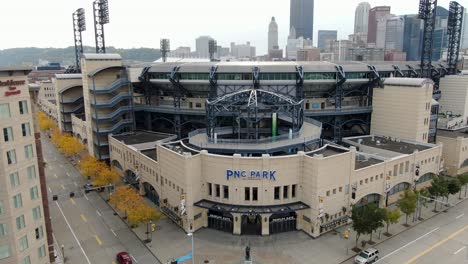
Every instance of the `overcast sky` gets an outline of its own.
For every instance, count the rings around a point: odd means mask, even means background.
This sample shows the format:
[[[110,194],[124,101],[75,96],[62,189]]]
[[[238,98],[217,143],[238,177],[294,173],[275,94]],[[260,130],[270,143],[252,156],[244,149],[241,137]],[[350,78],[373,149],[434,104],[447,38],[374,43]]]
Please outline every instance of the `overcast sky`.
[[[258,55],[265,54],[267,47],[267,31],[271,17],[275,15],[279,28],[279,44],[281,48],[285,47],[289,25],[289,0],[109,0],[110,12],[110,24],[105,26],[107,46],[114,46],[120,48],[144,47],[159,48],[159,38],[170,38],[172,50],[179,46],[195,46],[195,38],[201,35],[209,35],[218,40],[218,44],[228,46],[231,41],[241,43],[249,41],[256,46]],[[87,29],[83,37],[85,45],[94,46],[94,33],[92,11],[92,0],[1,0],[0,33],[0,49],[19,47],[64,47],[73,45],[73,36],[71,14],[78,8],[82,7],[86,9],[87,21]],[[339,38],[345,38],[354,31],[354,11],[360,0],[315,0],[314,41],[316,43],[317,29],[338,29]],[[370,0],[371,6],[382,5],[391,5],[392,13],[398,15],[417,13],[419,0]],[[439,5],[448,8],[449,0],[439,0]],[[459,0],[460,5],[468,6],[468,0]]]

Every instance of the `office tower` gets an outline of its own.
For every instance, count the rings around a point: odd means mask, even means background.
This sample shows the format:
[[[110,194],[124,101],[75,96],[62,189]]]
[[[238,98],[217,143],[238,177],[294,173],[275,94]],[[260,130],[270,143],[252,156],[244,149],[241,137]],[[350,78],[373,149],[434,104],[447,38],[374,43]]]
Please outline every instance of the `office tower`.
[[[196,39],[196,52],[199,58],[209,58],[209,42],[210,40],[214,40],[212,37],[208,36],[201,36]]]
[[[404,15],[404,25],[403,46],[403,50],[406,54],[407,61],[417,61],[421,59],[421,51],[423,27],[423,23],[421,19],[419,19],[417,15]]]
[[[325,50],[327,46],[327,42],[328,43],[331,41],[337,40],[337,31],[335,30],[319,30],[318,33],[318,45],[317,47],[321,50]]]
[[[271,21],[269,25],[268,36],[268,51],[275,49],[278,49],[278,26],[275,20],[275,17],[272,17]]]
[[[462,34],[461,47],[460,45],[461,49],[468,49],[468,10],[466,7],[465,9],[463,19]]]
[[[390,50],[403,51],[404,29],[404,25],[405,21],[403,16],[397,16],[387,19],[386,23],[385,46],[385,50]]]
[[[43,164],[38,162],[38,157],[42,157],[42,152],[40,148],[36,148],[36,135],[34,129],[33,110],[35,106],[31,103],[27,78],[30,69],[24,68],[0,68],[0,127],[2,135],[0,145],[1,164],[0,169],[0,263],[34,263],[43,264],[50,263],[48,238],[46,230],[46,220],[49,221],[46,187],[42,188],[41,181],[45,179],[40,173],[43,168]]]
[[[250,60],[256,56],[256,47],[252,46],[250,42],[246,42],[246,44],[237,44],[233,42],[231,42],[231,55],[238,59],[246,59]]]
[[[386,19],[389,18],[390,14],[391,6],[378,6],[373,8],[369,10],[368,28],[367,43],[372,46],[379,48],[384,48],[385,42]]]
[[[303,37],[304,39],[308,39],[313,40],[313,36],[314,0],[291,0],[290,5],[290,28],[294,28],[296,32],[296,38]]]
[[[355,12],[355,16],[354,33],[367,33],[368,31],[368,26],[369,12],[371,8],[370,4],[366,2],[360,2],[356,8]]]
[[[448,40],[449,36],[447,30],[448,14],[449,14],[448,10],[442,7],[437,6],[436,11],[436,17],[435,28],[433,36],[433,52],[432,56],[433,62],[442,59],[443,52],[447,51],[448,44]]]

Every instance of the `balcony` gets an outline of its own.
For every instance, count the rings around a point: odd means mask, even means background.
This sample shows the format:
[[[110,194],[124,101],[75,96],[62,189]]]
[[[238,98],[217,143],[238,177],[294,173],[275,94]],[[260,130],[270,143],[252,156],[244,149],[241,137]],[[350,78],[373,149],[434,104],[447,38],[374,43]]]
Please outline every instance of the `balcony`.
[[[131,82],[126,79],[122,78],[116,80],[110,84],[106,86],[101,88],[95,87],[95,91],[94,89],[90,89],[90,92],[96,94],[105,94],[113,92],[126,85],[131,85]]]

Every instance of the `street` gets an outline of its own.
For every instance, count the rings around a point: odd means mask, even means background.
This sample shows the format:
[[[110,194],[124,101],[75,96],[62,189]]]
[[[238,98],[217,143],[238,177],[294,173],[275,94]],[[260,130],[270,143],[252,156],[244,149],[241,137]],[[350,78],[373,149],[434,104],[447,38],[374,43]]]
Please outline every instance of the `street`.
[[[375,246],[380,252],[380,259],[375,263],[404,263],[408,264],[413,263],[437,263],[452,264],[468,263],[468,252],[467,248],[468,242],[468,203],[465,201],[450,209],[420,224],[415,226],[407,231],[402,233]],[[347,263],[353,263],[354,258],[346,262]]]
[[[98,194],[94,192],[84,195],[83,186],[86,182],[77,169],[72,166],[69,161],[64,158],[48,140],[43,138],[42,142],[43,146],[46,165],[46,175],[52,224],[58,258],[57,263],[63,263],[63,259],[61,247],[63,245],[63,252],[65,263],[76,264],[89,264],[114,263],[117,252],[126,251],[130,253],[135,263],[160,263],[157,259],[126,225],[114,212]],[[58,196],[57,202],[52,200],[53,194]],[[74,197],[70,198],[70,192],[74,192]]]

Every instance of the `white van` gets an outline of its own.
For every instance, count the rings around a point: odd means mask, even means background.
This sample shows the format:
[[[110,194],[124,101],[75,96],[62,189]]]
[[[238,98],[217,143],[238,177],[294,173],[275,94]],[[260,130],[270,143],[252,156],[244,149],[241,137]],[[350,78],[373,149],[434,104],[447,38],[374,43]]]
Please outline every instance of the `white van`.
[[[354,262],[354,263],[359,264],[363,264],[372,263],[378,260],[379,256],[379,252],[378,250],[373,248],[369,248],[369,249],[362,251],[355,257]]]

